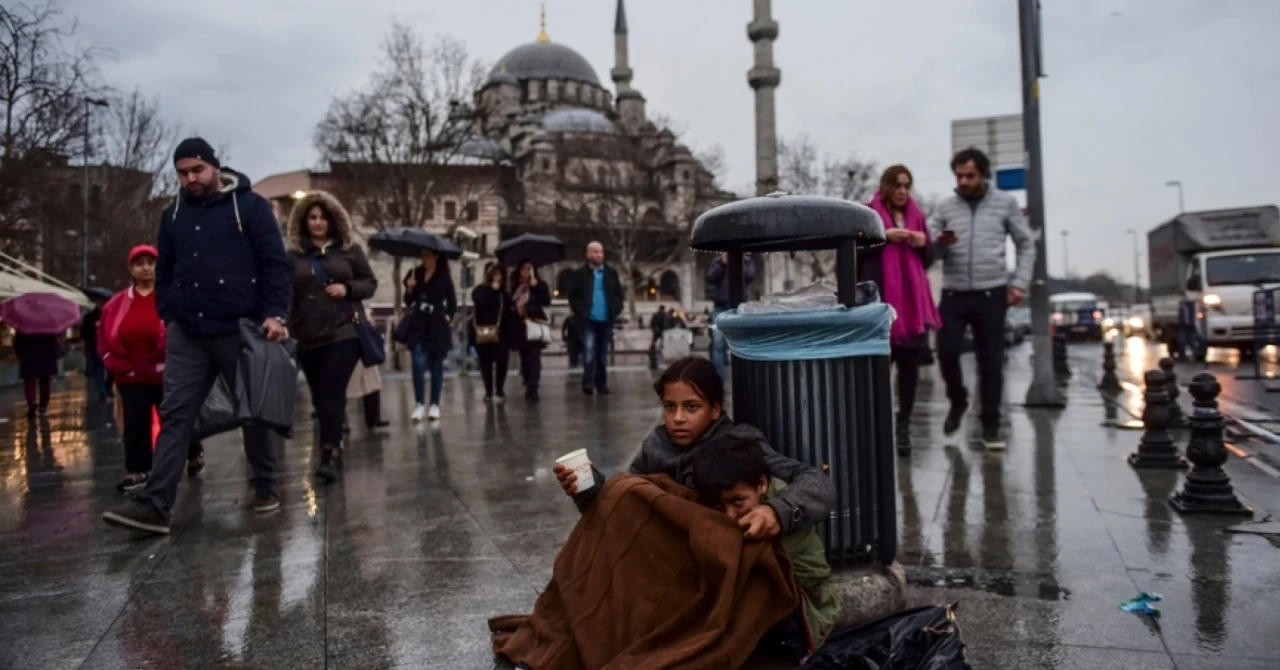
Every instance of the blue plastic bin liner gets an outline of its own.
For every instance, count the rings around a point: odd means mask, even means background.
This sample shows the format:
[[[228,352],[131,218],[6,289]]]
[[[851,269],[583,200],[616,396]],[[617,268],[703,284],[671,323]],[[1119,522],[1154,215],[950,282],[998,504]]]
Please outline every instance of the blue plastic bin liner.
[[[890,352],[890,329],[893,311],[886,303],[876,303],[854,307],[754,314],[740,314],[735,311],[724,312],[715,319],[715,327],[723,334],[734,355],[747,360],[764,361],[785,361],[831,359],[858,356],[887,356]]]

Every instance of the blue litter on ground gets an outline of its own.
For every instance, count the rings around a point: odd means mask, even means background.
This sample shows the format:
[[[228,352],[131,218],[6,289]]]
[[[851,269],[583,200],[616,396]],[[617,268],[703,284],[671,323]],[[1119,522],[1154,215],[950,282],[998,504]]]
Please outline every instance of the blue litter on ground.
[[[1162,595],[1145,592],[1141,592],[1134,599],[1121,603],[1120,608],[1122,611],[1143,614],[1154,617],[1160,617],[1160,610],[1151,604],[1162,601]]]

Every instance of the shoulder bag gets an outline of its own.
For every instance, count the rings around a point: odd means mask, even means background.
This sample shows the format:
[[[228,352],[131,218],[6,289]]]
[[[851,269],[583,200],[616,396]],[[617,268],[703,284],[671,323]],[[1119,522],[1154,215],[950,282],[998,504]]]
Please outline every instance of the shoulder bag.
[[[476,345],[495,344],[500,341],[500,328],[502,320],[502,314],[506,306],[500,293],[498,303],[498,316],[497,323],[492,325],[479,325],[476,319],[477,310],[473,310],[472,319],[472,323],[475,334],[475,341]]]
[[[361,319],[359,312],[350,300],[343,298],[339,300],[344,310],[348,312],[354,325],[360,348],[361,362],[367,367],[375,367],[382,364],[386,358],[384,337],[367,319]],[[315,255],[308,255],[315,276],[319,278],[326,287],[333,283]]]

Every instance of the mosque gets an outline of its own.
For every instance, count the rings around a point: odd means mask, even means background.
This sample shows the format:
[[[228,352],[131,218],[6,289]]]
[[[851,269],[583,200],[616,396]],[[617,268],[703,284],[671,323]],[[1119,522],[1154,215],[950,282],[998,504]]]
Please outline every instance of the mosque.
[[[438,169],[455,172],[459,179],[441,179],[429,229],[439,233],[462,226],[476,235],[467,244],[484,259],[500,241],[525,233],[554,234],[565,242],[570,259],[559,266],[542,270],[544,279],[555,277],[556,293],[563,293],[567,272],[581,264],[586,241],[599,238],[636,300],[638,313],[649,313],[660,303],[701,311],[707,296],[703,272],[710,258],[687,251],[687,230],[698,214],[737,197],[717,187],[713,175],[669,129],[659,127],[647,116],[645,96],[632,86],[633,74],[628,57],[628,33],[624,0],[618,0],[614,25],[615,64],[610,73],[614,88],[605,87],[593,66],[573,48],[549,38],[543,13],[542,28],[533,41],[516,47],[499,57],[469,104],[458,103],[452,113],[467,120],[458,136],[458,162]],[[287,216],[292,194],[312,188],[338,189],[341,173],[336,165],[329,172],[301,171],[267,177],[254,188],[276,204],[278,215]],[[391,303],[390,259],[373,257],[382,282],[374,303]]]

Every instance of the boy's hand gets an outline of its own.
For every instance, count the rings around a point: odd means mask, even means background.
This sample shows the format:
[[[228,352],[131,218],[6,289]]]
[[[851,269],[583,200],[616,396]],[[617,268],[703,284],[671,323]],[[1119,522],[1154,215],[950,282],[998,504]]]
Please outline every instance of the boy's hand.
[[[577,492],[577,476],[571,469],[567,468],[563,465],[557,464],[552,470],[567,496],[574,497]]]
[[[780,526],[776,512],[772,506],[762,504],[738,519],[739,526],[744,529],[744,537],[749,540],[768,540],[780,535]]]

